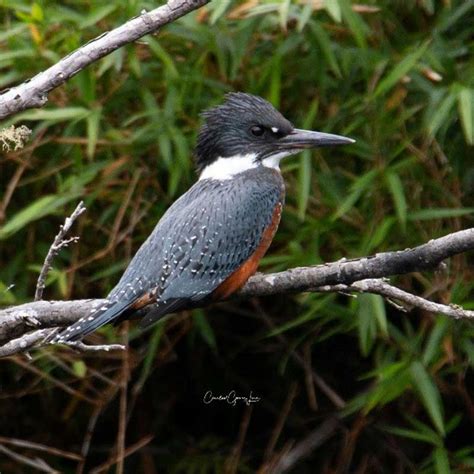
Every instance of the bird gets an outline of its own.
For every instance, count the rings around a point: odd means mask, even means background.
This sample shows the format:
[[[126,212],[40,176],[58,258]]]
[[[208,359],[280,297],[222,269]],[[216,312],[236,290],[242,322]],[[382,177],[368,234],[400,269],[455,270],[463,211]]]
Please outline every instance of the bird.
[[[57,334],[51,342],[64,343],[77,341],[106,324],[140,316],[140,324],[144,329],[167,314],[225,299],[240,289],[256,271],[260,261],[270,246],[279,224],[285,199],[285,185],[279,166],[281,159],[307,149],[355,143],[353,139],[333,134],[297,129],[268,101],[258,96],[242,92],[227,93],[224,102],[202,112],[203,123],[198,133],[194,156],[198,179],[193,186],[173,203],[160,219],[152,232],[133,257],[118,283],[112,290],[103,304]]]

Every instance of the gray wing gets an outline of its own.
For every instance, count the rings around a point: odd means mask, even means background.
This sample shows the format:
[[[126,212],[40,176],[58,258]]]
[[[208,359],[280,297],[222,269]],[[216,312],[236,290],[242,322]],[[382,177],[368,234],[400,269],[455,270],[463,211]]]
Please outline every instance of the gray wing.
[[[149,237],[138,251],[116,287],[109,296],[109,300],[133,297],[137,281],[141,292],[151,291],[156,294],[158,306],[152,319],[168,312],[167,308],[177,309],[195,303],[209,295],[250,257],[258,247],[264,232],[271,222],[275,206],[285,198],[282,178],[272,170],[262,170],[261,175],[257,173],[254,179],[248,179],[245,173],[231,180],[201,180],[169,208]]]

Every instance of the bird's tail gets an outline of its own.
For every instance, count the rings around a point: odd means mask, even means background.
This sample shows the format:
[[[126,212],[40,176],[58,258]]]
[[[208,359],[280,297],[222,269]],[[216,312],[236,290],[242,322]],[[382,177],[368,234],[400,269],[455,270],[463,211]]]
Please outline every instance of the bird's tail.
[[[95,331],[95,330],[116,319],[125,311],[133,305],[134,301],[118,302],[120,301],[108,301],[99,308],[94,308],[90,313],[83,317],[73,324],[62,331],[53,338],[51,342],[54,343],[61,343],[77,341],[83,337]]]

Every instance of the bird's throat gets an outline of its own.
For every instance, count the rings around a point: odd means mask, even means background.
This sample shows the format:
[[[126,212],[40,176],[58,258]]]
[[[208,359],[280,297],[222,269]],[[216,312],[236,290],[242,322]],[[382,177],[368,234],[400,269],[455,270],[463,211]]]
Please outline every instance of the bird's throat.
[[[280,161],[283,157],[288,155],[288,153],[280,153],[267,157],[262,160],[258,158],[256,154],[251,153],[244,155],[238,155],[230,157],[220,157],[205,167],[202,171],[199,177],[199,180],[207,179],[222,180],[228,180],[239,174],[258,167],[262,166],[275,169],[275,170],[280,171],[279,166]]]

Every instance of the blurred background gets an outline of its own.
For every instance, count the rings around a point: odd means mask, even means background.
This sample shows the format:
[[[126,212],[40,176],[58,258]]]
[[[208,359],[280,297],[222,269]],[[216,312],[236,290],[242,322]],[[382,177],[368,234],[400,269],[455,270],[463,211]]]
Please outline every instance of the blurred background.
[[[73,226],[81,241],[60,253],[49,276],[45,300],[105,297],[166,208],[196,180],[191,158],[202,109],[220,103],[227,91],[246,91],[267,98],[297,126],[355,137],[355,146],[304,153],[284,161],[282,169],[287,185],[287,202],[278,233],[260,269],[267,272],[410,247],[474,224],[474,0],[324,0],[246,1],[214,0],[211,4],[146,37],[107,56],[51,93],[46,107],[20,113],[0,125],[25,124],[34,131],[24,149],[0,152],[0,305],[13,305],[32,300],[40,267],[60,225],[82,198],[88,210]],[[92,343],[130,342],[127,353],[78,354],[59,346],[0,361],[0,446],[0,472],[54,472],[295,473],[472,473],[474,469],[474,330],[472,324],[417,310],[405,313],[374,295],[303,294],[228,302],[174,316],[141,334],[132,323],[102,329],[87,340]],[[158,5],[150,1],[4,1],[0,2],[0,88],[5,88],[35,75],[87,41]],[[400,287],[434,300],[474,309],[473,255],[453,257],[438,273],[416,273],[393,279]],[[209,389],[215,395],[259,396],[253,405],[202,402]],[[43,459],[33,468],[11,454]],[[42,447],[15,444],[14,439],[39,443]]]

